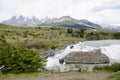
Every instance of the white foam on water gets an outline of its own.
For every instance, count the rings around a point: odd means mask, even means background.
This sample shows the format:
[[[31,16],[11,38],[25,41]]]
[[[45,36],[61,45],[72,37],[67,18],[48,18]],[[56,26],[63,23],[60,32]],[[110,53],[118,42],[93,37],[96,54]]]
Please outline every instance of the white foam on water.
[[[65,56],[71,52],[75,52],[84,51],[89,51],[95,49],[93,47],[85,46],[83,42],[82,44],[80,41],[80,43],[73,45],[69,45],[62,51],[60,52],[62,53],[59,53],[52,57],[48,57],[47,60],[46,68],[49,69],[57,69],[55,68],[65,67],[64,64],[60,64],[59,61],[59,59],[61,59],[65,57]],[[69,47],[73,46],[73,48],[72,49]],[[63,69],[64,68],[62,68],[62,69]]]
[[[107,55],[109,58],[111,63],[116,62],[120,62],[120,44],[116,44],[114,45],[113,45],[101,47],[101,51],[102,53]]]
[[[51,70],[52,69],[60,69],[58,70],[63,71],[67,69],[67,70],[71,68],[67,68],[71,66],[66,66],[64,62],[64,64],[60,64],[59,62],[60,61],[58,60],[63,58],[71,52],[77,52],[84,51],[85,52],[90,51],[96,49],[100,49],[102,53],[107,55],[109,57],[110,61],[110,63],[116,62],[120,62],[120,42],[119,44],[120,41],[116,43],[115,42],[114,40],[112,41],[113,40],[109,41],[108,39],[108,43],[105,39],[105,41],[101,41],[97,42],[99,41],[95,42],[96,41],[92,42],[92,45],[93,46],[89,45],[91,42],[80,42],[76,44],[72,45],[68,45],[64,50],[59,53],[58,53],[55,55],[51,57],[48,57],[47,59],[46,68]],[[107,42],[107,45],[104,44]],[[99,43],[98,46],[97,43]],[[98,47],[99,44],[101,45],[99,46]],[[73,48],[70,47],[73,46]],[[112,43],[113,41],[113,45]],[[102,45],[103,43],[103,47]]]

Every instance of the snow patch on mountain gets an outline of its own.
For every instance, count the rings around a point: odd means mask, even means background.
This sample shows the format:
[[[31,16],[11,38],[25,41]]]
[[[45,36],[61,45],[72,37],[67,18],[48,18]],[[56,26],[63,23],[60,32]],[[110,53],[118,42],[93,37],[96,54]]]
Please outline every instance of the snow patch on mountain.
[[[120,26],[111,24],[107,24],[98,22],[94,22],[99,25],[103,28],[117,28],[115,29],[120,28]]]

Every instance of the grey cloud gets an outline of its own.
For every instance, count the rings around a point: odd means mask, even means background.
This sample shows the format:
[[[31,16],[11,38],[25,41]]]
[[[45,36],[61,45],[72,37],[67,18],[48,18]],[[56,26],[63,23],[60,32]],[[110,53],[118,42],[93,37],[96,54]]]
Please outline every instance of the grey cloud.
[[[120,5],[114,5],[110,6],[105,6],[97,7],[92,9],[93,12],[97,12],[109,9],[114,10],[120,10]]]
[[[117,24],[119,24],[120,22],[120,20],[118,13],[120,12],[120,8],[119,3],[120,5],[120,0],[0,0],[0,21],[10,18],[11,16],[18,15],[31,16],[35,16],[39,18],[48,16],[49,17],[58,17],[66,15],[69,15],[75,18],[80,19],[85,19],[97,21],[97,20],[102,21],[103,21],[104,18],[101,19],[101,16],[103,16],[105,17],[106,22],[113,24],[112,20],[115,20],[116,17],[118,17],[119,19],[117,19]],[[113,19],[111,20],[109,20],[109,16],[104,16],[104,14],[109,12],[106,11],[109,10],[111,10],[109,14]],[[99,11],[102,14],[98,14]],[[115,14],[114,12],[115,10]],[[103,12],[104,10],[104,13]]]

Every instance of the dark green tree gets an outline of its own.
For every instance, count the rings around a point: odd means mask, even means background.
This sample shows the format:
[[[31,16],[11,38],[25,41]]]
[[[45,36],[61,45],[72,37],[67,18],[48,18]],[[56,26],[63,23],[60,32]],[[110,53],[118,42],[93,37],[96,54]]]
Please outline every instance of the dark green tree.
[[[85,33],[85,29],[80,29],[79,34],[80,37],[83,38]]]
[[[67,33],[70,34],[74,33],[73,32],[73,29],[67,29]]]
[[[116,39],[120,39],[120,32],[114,32],[113,34],[113,38]]]

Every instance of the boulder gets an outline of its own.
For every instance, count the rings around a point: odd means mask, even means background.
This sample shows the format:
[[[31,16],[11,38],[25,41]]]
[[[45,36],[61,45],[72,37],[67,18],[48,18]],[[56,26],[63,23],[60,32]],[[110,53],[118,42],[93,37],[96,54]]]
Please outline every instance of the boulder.
[[[73,49],[74,47],[74,45],[72,45],[71,44],[70,49]]]
[[[43,59],[44,58],[52,57],[56,54],[62,53],[60,52],[65,49],[64,48],[64,47],[61,48],[52,50],[50,50],[42,52],[40,51],[39,53]]]
[[[64,63],[64,58],[60,59],[59,58],[59,63],[62,64]]]
[[[102,64],[109,63],[109,58],[104,54],[102,54],[100,50],[92,50],[94,51],[82,52],[74,52],[70,53],[66,56],[64,61],[65,61],[66,64]]]
[[[45,52],[40,53],[41,57],[46,58],[51,57],[55,55],[55,51],[54,50],[50,50]]]

